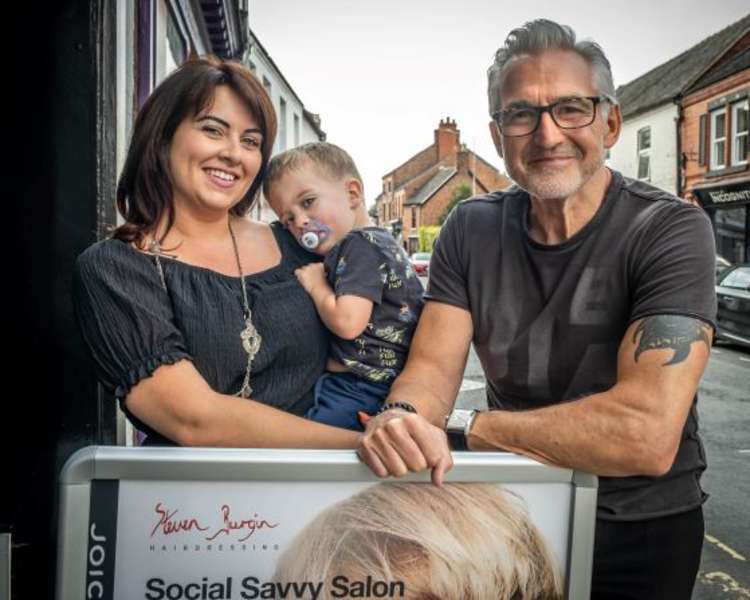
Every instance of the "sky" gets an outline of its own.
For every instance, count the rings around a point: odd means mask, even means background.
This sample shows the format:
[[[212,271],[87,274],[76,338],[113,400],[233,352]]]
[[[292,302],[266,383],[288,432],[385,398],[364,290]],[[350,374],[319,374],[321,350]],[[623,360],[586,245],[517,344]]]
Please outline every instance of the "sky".
[[[448,116],[457,122],[462,142],[504,173],[505,169],[489,137],[485,71],[510,30],[530,20],[543,17],[571,26],[579,38],[593,39],[601,45],[611,62],[615,86],[627,83],[696,44],[750,12],[748,0],[612,0],[606,1],[511,0],[261,0],[250,3],[250,26],[307,109],[320,115],[327,140],[344,148],[352,155],[364,180],[366,198],[370,206],[382,188],[382,177],[431,143],[440,120]]]

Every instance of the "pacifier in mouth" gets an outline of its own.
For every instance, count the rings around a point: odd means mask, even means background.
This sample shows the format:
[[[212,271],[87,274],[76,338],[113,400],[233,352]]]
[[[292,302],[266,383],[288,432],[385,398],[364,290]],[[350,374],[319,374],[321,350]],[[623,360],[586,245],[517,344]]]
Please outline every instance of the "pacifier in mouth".
[[[315,219],[311,219],[305,227],[298,238],[298,242],[306,249],[311,251],[316,249],[328,238],[331,233],[331,229],[326,225]]]

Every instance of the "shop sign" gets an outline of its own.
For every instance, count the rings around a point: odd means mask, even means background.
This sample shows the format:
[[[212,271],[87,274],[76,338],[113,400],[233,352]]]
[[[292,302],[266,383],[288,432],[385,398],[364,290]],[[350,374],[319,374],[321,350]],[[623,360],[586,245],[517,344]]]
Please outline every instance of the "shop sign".
[[[750,183],[745,182],[740,186],[726,186],[704,189],[700,189],[694,190],[695,194],[699,197],[703,206],[735,204],[745,204],[750,203]]]
[[[357,461],[354,452],[261,450],[221,451],[202,449],[89,448],[80,451],[70,459],[61,476],[60,546],[57,599],[238,600],[262,598],[409,598],[431,589],[430,598],[490,598],[508,600],[518,595],[553,599],[589,597],[597,482],[592,476],[539,464],[510,454],[491,453],[457,454],[446,484],[441,489],[430,483],[427,475],[404,481],[379,481]],[[450,590],[458,564],[464,572],[460,589],[477,589],[465,596]],[[435,581],[424,579],[427,573],[443,573]]]

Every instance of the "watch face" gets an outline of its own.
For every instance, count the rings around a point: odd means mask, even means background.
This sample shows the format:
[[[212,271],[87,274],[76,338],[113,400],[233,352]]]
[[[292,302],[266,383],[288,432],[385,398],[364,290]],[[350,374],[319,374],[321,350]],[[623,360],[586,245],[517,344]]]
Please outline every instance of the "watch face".
[[[476,411],[468,409],[454,409],[448,420],[446,429],[463,431]]]

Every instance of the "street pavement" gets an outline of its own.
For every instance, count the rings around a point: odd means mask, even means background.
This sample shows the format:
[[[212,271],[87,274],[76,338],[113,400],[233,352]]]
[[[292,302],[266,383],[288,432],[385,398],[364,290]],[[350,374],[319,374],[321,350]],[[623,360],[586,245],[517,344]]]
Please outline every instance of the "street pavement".
[[[721,344],[713,347],[708,367],[700,385],[699,406],[700,429],[706,452],[709,466],[702,478],[702,486],[710,496],[704,506],[706,526],[702,558],[692,600],[750,600],[750,351],[733,346]],[[469,355],[460,392],[456,404],[461,407],[486,408],[485,381],[479,361],[472,347]]]
[[[707,455],[708,467],[702,478],[702,486],[710,496],[704,506],[706,528],[701,565],[692,600],[750,600],[750,351],[735,346],[720,344],[712,348],[711,359],[700,385],[699,404],[700,429]]]

